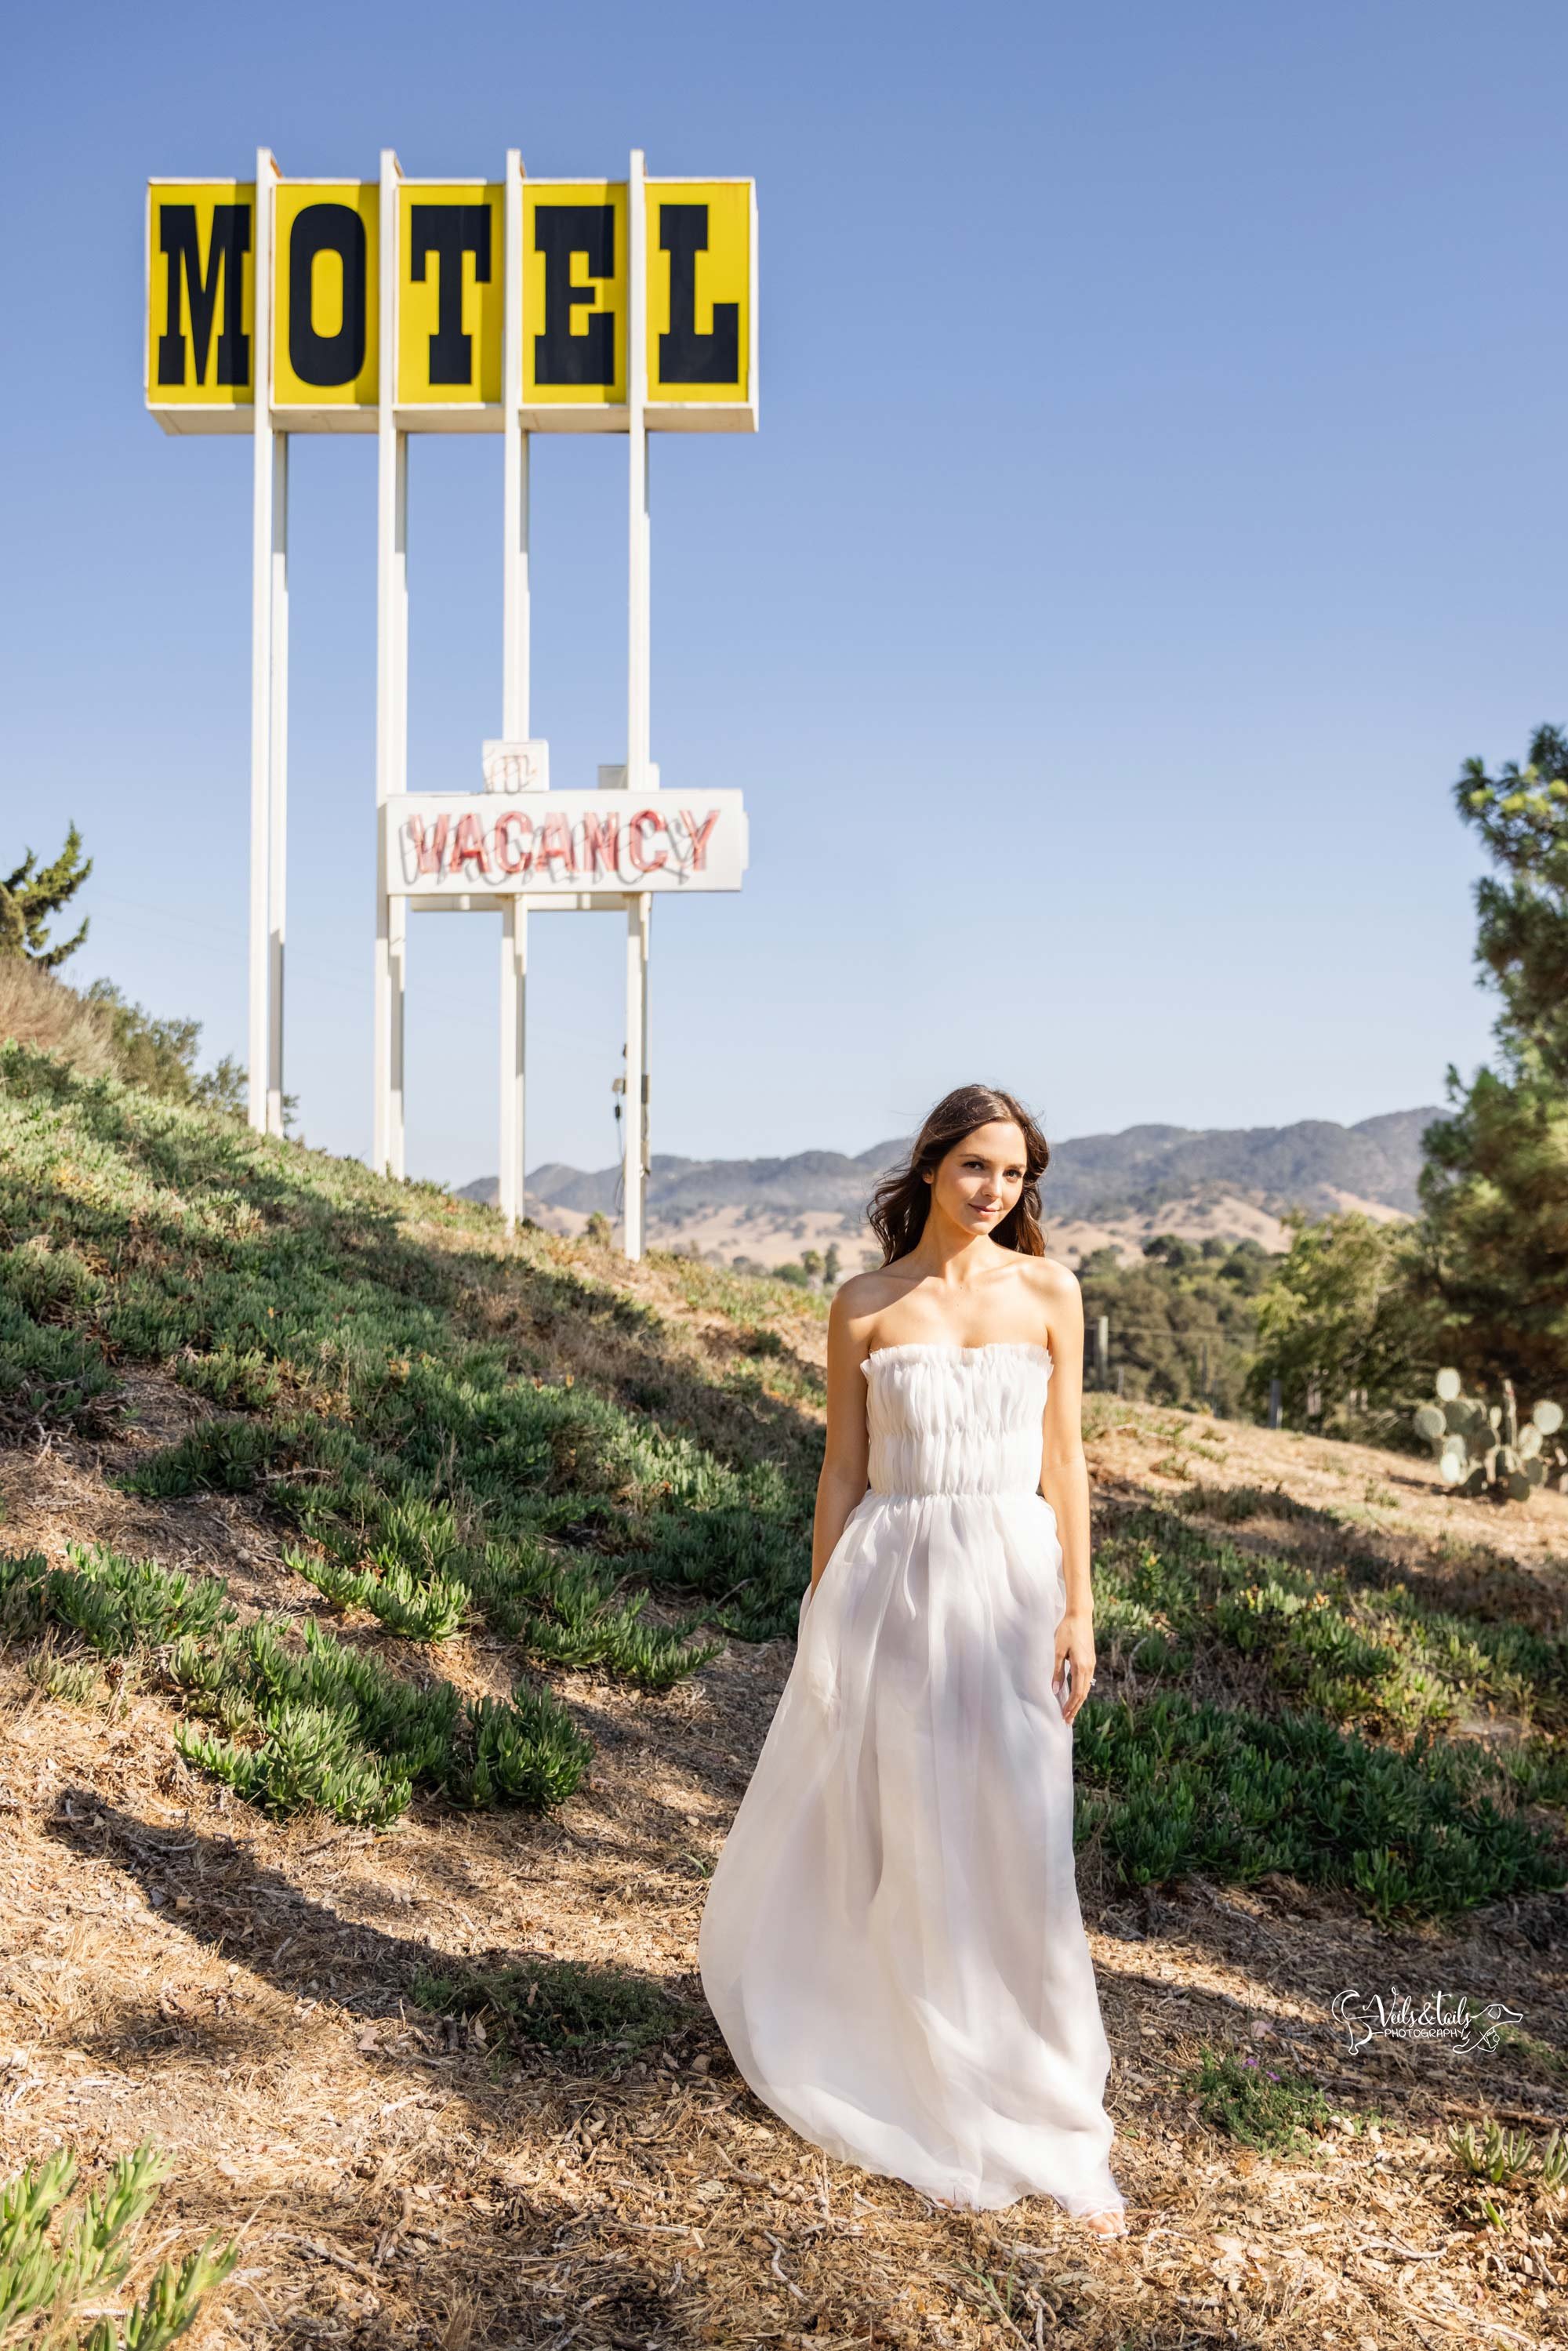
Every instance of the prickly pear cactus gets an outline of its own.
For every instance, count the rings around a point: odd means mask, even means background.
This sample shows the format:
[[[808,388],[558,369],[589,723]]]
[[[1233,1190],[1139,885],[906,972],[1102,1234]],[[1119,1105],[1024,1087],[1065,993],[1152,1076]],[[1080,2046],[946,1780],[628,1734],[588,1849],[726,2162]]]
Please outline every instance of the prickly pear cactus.
[[[1568,1453],[1558,1440],[1564,1423],[1563,1407],[1552,1400],[1542,1400],[1521,1426],[1512,1383],[1503,1381],[1501,1403],[1489,1405],[1483,1398],[1464,1395],[1459,1372],[1448,1367],[1437,1374],[1435,1403],[1421,1405],[1413,1417],[1416,1432],[1432,1445],[1443,1481],[1457,1492],[1502,1502],[1528,1500],[1537,1487],[1552,1486],[1568,1491]]]

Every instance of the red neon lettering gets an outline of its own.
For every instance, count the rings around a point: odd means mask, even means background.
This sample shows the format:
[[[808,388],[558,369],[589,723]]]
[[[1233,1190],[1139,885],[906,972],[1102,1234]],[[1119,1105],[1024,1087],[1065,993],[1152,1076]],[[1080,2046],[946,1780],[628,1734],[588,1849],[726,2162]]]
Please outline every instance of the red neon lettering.
[[[453,845],[451,862],[452,872],[456,875],[466,862],[476,862],[483,872],[486,865],[486,848],[478,820],[472,811],[466,811],[459,818]]]
[[[559,858],[562,861],[564,872],[574,875],[578,870],[572,847],[570,829],[565,815],[557,810],[548,816],[540,831],[535,854],[536,869],[549,875],[552,860]]]
[[[591,874],[601,870],[614,874],[619,863],[619,814],[601,816],[590,810],[583,817],[583,844],[585,863]]]
[[[533,832],[532,820],[520,811],[513,810],[503,814],[495,827],[493,846],[496,862],[501,872],[510,874],[527,871],[532,862],[531,839]],[[508,857],[506,829],[509,826],[519,827],[520,838],[517,841],[517,856]]]
[[[447,845],[449,818],[444,813],[435,820],[432,834],[427,837],[423,820],[416,815],[408,820],[407,830],[417,857],[417,871],[421,873],[440,873]]]
[[[662,850],[653,858],[646,856],[643,834],[644,828],[655,828],[668,831],[665,820],[656,810],[645,809],[632,816],[627,828],[627,854],[633,870],[640,872],[652,872],[666,865],[668,862],[667,852]]]
[[[689,835],[693,871],[705,871],[706,845],[721,812],[716,810],[710,810],[700,827],[693,812],[684,809],[680,815]]]

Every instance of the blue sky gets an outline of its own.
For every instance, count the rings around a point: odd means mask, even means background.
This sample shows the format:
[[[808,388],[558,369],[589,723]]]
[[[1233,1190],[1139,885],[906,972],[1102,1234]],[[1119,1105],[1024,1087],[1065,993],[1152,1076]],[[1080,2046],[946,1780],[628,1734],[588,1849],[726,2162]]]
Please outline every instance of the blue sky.
[[[536,174],[620,173],[634,143],[655,172],[757,175],[761,223],[762,432],[653,445],[653,751],[667,784],[745,789],[753,846],[743,893],[654,909],[652,1055],[654,1149],[720,1155],[868,1146],[970,1076],[1014,1086],[1061,1136],[1151,1120],[1207,1126],[1356,1118],[1440,1098],[1445,1064],[1484,1056],[1491,1011],[1470,967],[1475,854],[1447,799],[1460,758],[1520,755],[1536,722],[1564,718],[1563,275],[1568,189],[1549,126],[1568,57],[1568,17],[1544,5],[1124,6],[751,5],[274,6],[263,15],[164,5],[25,12],[12,22],[0,176],[6,338],[0,435],[11,558],[0,573],[0,856],[84,829],[93,934],[68,976],[107,974],[155,1011],[199,1015],[209,1052],[243,1051],[248,766],[250,449],[242,440],[164,438],[141,407],[142,183],[152,174],[246,174],[259,142],[292,174],[373,172],[383,143],[415,174],[497,172],[512,143]],[[289,1063],[307,1139],[341,1152],[368,1148],[373,855],[374,444],[297,438],[293,481]],[[411,461],[411,784],[468,786],[500,717],[500,441],[423,438]],[[586,783],[623,745],[625,444],[565,435],[536,449],[534,716],[559,784]],[[495,1168],[495,917],[416,923],[411,951],[410,1168],[458,1182]],[[549,915],[532,925],[529,1158],[606,1162],[622,1037],[620,921]]]

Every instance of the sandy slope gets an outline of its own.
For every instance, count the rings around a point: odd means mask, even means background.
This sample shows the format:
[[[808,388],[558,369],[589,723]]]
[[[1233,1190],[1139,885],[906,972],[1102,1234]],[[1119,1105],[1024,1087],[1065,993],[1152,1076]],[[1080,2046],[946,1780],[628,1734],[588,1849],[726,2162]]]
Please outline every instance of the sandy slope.
[[[1477,2233],[1444,2144],[1451,2123],[1489,2114],[1541,2126],[1564,2111],[1564,1905],[1552,1896],[1483,1913],[1458,1930],[1381,1934],[1347,1906],[1282,1880],[1247,1895],[1195,1882],[1170,1895],[1114,1893],[1084,1867],[1084,1904],[1115,2063],[1111,2095],[1134,2232],[1124,2246],[1096,2245],[1043,2202],[982,2218],[936,2212],[911,2189],[825,2160],[774,2123],[740,2085],[702,2006],[694,1967],[704,1884],[788,1673],[789,1644],[729,1647],[695,1681],[656,1697],[568,1673],[554,1683],[598,1741],[592,1781],[552,1820],[457,1816],[424,1802],[391,1835],[256,1816],[178,1761],[165,1701],[130,1675],[105,1705],[76,1709],[41,1697],[15,1650],[0,1661],[0,2150],[8,2167],[66,2137],[95,2160],[151,2135],[176,2154],[179,2177],[162,2214],[175,2243],[237,2229],[245,2258],[202,2344],[501,2345],[983,2344],[1429,2346],[1568,2340],[1563,2199]],[[1191,1485],[1278,1484],[1325,1513],[1291,1541],[1374,1548],[1435,1594],[1511,1584],[1519,1614],[1559,1623],[1568,1578],[1568,1505],[1554,1497],[1509,1519],[1446,1499],[1420,1462],[1152,1409],[1094,1406],[1092,1454],[1103,1507]],[[408,2007],[414,1965],[479,1954],[608,1959],[655,1980],[685,2005],[689,2024],[659,2063],[594,2074],[530,2053],[519,2064]],[[274,1527],[246,1501],[130,1502],[104,1481],[125,1450],[73,1441],[0,1458],[7,1546],[93,1536],[228,1574],[239,1598],[304,1607]],[[1347,2123],[1302,2159],[1239,2154],[1202,2127],[1176,2079],[1203,2043],[1261,2051],[1298,2043]],[[1336,1990],[1388,1981],[1507,1998],[1545,2051],[1465,2062],[1386,2043],[1352,2058],[1327,2014]],[[446,1645],[439,1665],[466,1687],[503,1686],[500,1647],[478,1637]],[[177,1433],[196,1406],[148,1378],[140,1445]]]

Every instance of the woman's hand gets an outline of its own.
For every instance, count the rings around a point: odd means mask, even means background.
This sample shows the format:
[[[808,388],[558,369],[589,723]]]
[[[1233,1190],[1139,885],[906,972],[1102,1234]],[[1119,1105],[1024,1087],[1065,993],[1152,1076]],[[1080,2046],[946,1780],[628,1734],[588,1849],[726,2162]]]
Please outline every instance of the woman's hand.
[[[1092,1619],[1087,1615],[1066,1614],[1057,1628],[1052,1685],[1066,1720],[1070,1725],[1088,1693],[1094,1675],[1096,1657]],[[1071,1666],[1071,1687],[1063,1694],[1063,1664]]]

